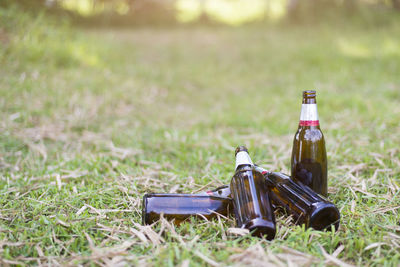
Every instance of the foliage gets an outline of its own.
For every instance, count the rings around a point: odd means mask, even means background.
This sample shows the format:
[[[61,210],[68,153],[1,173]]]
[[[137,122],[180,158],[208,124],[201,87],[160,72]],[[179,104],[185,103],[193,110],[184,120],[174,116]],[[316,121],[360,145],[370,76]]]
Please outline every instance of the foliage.
[[[235,28],[215,27],[144,28],[127,30],[85,30],[55,25],[53,20],[43,16],[35,17],[15,9],[1,9],[2,30],[7,36],[2,43],[0,78],[0,232],[2,264],[85,264],[189,265],[252,265],[288,263],[330,265],[341,264],[398,266],[399,262],[400,233],[398,211],[400,205],[399,190],[400,156],[399,145],[400,55],[400,28],[398,24],[366,28],[359,25],[283,25],[271,27],[256,25]],[[300,111],[301,90],[317,88],[320,122],[326,138],[329,162],[329,197],[340,209],[342,216],[340,230],[335,233],[314,231],[297,226],[279,212],[277,238],[270,242],[247,236],[235,236],[228,228],[235,226],[232,218],[207,222],[194,220],[175,227],[164,221],[149,228],[141,226],[141,197],[146,192],[191,192],[228,183],[233,172],[233,148],[239,144],[247,144],[254,161],[270,169],[288,173],[291,144]],[[95,64],[85,63],[88,55],[99,61]],[[82,47],[82,52],[76,56],[70,48]]]
[[[76,24],[94,26],[126,26],[146,24],[161,25],[172,25],[185,22],[198,23],[239,25],[252,22],[272,22],[284,20],[298,22],[320,23],[329,18],[345,20],[355,16],[364,20],[373,19],[380,12],[384,13],[379,20],[385,19],[389,10],[396,13],[400,10],[400,0],[275,0],[162,0],[42,0],[3,0],[0,5],[5,7],[16,5],[25,10],[35,14],[46,11],[52,14],[56,13],[58,17],[70,17]]]
[[[6,57],[13,66],[21,68],[33,63],[39,63],[46,64],[46,68],[59,67],[72,67],[83,64],[93,66],[101,64],[100,60],[96,55],[97,48],[92,48],[84,41],[76,36],[77,35],[70,30],[67,19],[62,19],[50,18],[42,12],[36,15],[26,11],[21,10],[18,6],[13,6],[6,8],[0,8],[0,25],[2,25],[0,33],[2,36],[2,45],[0,48],[0,59]]]

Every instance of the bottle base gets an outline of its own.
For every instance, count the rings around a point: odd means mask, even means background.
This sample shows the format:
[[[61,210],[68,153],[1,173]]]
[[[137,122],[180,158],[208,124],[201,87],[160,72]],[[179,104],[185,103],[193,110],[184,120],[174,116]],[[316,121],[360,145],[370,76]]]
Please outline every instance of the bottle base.
[[[275,223],[266,220],[260,219],[254,219],[252,220],[246,224],[245,228],[249,229],[250,233],[251,231],[252,236],[256,236],[258,237],[265,238],[268,240],[270,240],[274,239],[276,232]]]

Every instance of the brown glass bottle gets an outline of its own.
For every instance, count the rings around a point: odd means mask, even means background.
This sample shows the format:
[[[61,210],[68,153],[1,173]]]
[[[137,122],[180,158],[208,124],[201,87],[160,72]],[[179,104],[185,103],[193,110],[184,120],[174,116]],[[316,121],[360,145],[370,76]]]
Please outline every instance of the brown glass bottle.
[[[299,181],[313,190],[318,193],[327,196],[327,159],[324,136],[319,125],[316,100],[316,91],[303,91],[303,97],[302,108],[300,118],[299,126],[294,138],[291,162],[291,176],[295,181]]]
[[[276,233],[275,220],[273,209],[271,205],[268,186],[263,175],[259,172],[254,170],[253,165],[246,148],[244,146],[240,146],[235,150],[236,162],[236,170],[235,174],[232,178],[230,185],[231,192],[231,196],[233,200],[235,214],[238,227],[249,229],[253,236],[265,237],[269,240],[273,239]]]
[[[142,224],[150,224],[158,220],[162,214],[167,220],[174,220],[174,223],[178,224],[192,216],[200,218],[212,219],[219,214],[227,216],[232,208],[232,202],[230,197],[229,199],[230,191],[229,186],[222,186],[212,191],[196,194],[163,194],[155,193],[145,194],[143,198],[142,213]]]
[[[255,166],[255,169],[263,174],[266,179],[270,184],[271,192],[270,196],[273,204],[277,207],[285,209],[288,214],[292,215],[296,224],[304,224],[317,230],[331,230],[331,226],[333,225],[337,231],[340,220],[340,212],[333,203],[325,199],[309,188],[300,182],[295,182],[288,176],[282,173],[274,172],[269,172],[259,166]]]

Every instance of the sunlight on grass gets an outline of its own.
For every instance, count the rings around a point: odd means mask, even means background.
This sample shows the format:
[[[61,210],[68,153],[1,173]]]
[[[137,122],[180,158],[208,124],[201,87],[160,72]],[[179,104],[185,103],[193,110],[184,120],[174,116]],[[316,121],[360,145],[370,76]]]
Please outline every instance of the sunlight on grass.
[[[81,15],[87,16],[96,13],[96,11],[94,7],[94,0],[65,0],[61,2],[61,3],[63,7],[64,8],[69,10],[78,12]],[[105,5],[102,5],[100,4],[99,6],[100,8]]]
[[[268,9],[267,13],[269,18],[272,20],[276,20],[282,18],[286,15],[287,9],[287,1],[282,1],[282,0],[280,1],[272,1],[268,2]]]
[[[68,51],[71,56],[72,57],[78,62],[85,65],[93,67],[100,67],[102,66],[102,62],[98,56],[94,53],[89,51],[89,47],[84,44],[79,42],[73,42],[75,43],[71,43],[68,47]]]
[[[89,16],[102,13],[107,10],[110,11],[114,11],[120,15],[124,15],[128,13],[130,9],[128,4],[123,0],[110,2],[106,2],[91,0],[62,0],[61,3],[62,7],[68,10],[76,12],[83,16]]]
[[[400,56],[400,42],[396,41],[392,39],[386,39],[383,41],[383,45],[382,47],[385,54],[389,56]]]
[[[258,20],[262,19],[265,15],[266,9],[266,2],[262,0],[240,0],[236,1],[220,0],[216,0],[207,2],[206,11],[210,17],[214,18],[218,21],[226,23],[232,25],[238,25],[249,21]]]
[[[267,1],[263,0],[237,0],[233,1],[225,0],[220,0],[206,1],[202,2],[198,0],[176,0],[177,20],[181,22],[189,22],[197,20],[203,12],[216,21],[232,25],[240,25],[247,22],[255,21],[265,19],[271,19],[273,20],[281,18],[286,12],[286,1],[284,0]]]
[[[341,53],[347,56],[355,58],[366,58],[388,56],[400,56],[400,43],[395,40],[391,38],[387,38],[383,39],[375,40],[372,42],[364,42],[357,40],[343,39],[339,39],[337,43],[338,48]]]
[[[338,41],[338,45],[339,49],[344,55],[357,58],[367,58],[371,56],[371,50],[364,44],[357,42],[352,41],[345,39],[341,39]]]
[[[282,18],[286,12],[287,0],[272,0],[270,1],[262,0],[189,0],[175,0],[176,17],[177,21],[183,23],[196,21],[204,14],[216,21],[230,25],[240,25],[249,22],[262,20],[266,19],[271,20],[276,20]],[[62,0],[61,4],[63,8],[76,12],[83,16],[89,16],[101,13],[105,11],[113,11],[123,15],[129,12],[130,8],[126,1],[123,0],[111,2],[106,2],[91,0]]]
[[[176,2],[175,7],[177,11],[177,20],[181,22],[190,22],[198,19],[202,13],[200,1],[196,0],[179,0],[177,1]]]

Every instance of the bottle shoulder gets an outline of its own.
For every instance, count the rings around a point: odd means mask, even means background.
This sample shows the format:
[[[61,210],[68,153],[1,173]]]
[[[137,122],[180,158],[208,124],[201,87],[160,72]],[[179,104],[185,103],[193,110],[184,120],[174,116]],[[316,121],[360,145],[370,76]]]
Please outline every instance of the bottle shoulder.
[[[314,127],[299,127],[295,135],[294,139],[298,141],[302,140],[303,141],[312,141],[310,142],[324,141],[324,135],[320,128]]]
[[[242,168],[237,170],[232,178],[231,183],[238,179],[246,179],[263,180],[265,179],[263,175],[264,174],[262,174],[253,168],[249,167],[250,168]]]

